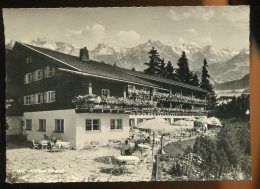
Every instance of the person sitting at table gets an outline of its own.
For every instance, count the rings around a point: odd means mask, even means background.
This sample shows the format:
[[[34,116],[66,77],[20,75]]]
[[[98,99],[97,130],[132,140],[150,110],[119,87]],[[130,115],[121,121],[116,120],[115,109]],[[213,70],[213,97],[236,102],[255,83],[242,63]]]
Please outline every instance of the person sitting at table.
[[[121,155],[132,155],[131,148],[131,147],[127,139],[123,145],[122,144]]]
[[[133,134],[130,139],[129,141],[135,143],[135,135]]]
[[[145,140],[146,143],[150,143],[151,141],[150,136],[148,136]]]

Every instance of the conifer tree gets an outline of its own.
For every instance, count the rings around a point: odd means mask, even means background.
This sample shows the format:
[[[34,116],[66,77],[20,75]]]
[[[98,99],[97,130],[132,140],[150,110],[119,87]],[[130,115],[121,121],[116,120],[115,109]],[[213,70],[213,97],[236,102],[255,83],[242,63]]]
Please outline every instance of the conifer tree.
[[[200,85],[200,83],[198,77],[196,73],[194,73],[191,81],[191,84],[197,87],[201,86]]]
[[[159,73],[160,77],[165,77],[166,75],[166,71],[164,59],[161,59],[159,66]]]
[[[217,102],[216,98],[216,94],[215,93],[214,88],[211,84],[209,80],[210,76],[208,73],[207,66],[208,68],[208,64],[206,59],[204,59],[203,64],[202,70],[202,74],[200,86],[201,88],[207,90],[209,93],[207,97],[208,101],[208,110],[215,110]]]
[[[143,71],[148,74],[153,75],[159,74],[159,67],[161,60],[159,56],[159,54],[155,48],[153,46],[148,53],[149,55],[149,59],[150,59],[149,63],[143,63],[149,67]]]
[[[201,88],[206,90],[210,92],[212,92],[213,88],[213,86],[211,85],[209,80],[210,76],[208,73],[207,66],[208,68],[208,64],[206,59],[204,58],[203,62],[202,73],[201,81],[200,86]]]
[[[178,67],[176,70],[177,78],[178,81],[188,84],[191,84],[192,76],[193,76],[189,68],[189,64],[188,60],[184,51],[182,52],[182,56],[179,58],[177,63]]]
[[[174,69],[171,62],[172,61],[168,61],[168,62],[165,68],[165,77],[169,79],[175,79]]]

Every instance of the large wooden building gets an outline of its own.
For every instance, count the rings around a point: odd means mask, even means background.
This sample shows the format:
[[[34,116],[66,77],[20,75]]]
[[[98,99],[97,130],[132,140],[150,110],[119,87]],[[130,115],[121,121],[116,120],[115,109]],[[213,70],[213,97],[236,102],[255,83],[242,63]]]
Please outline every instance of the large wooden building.
[[[8,110],[7,115],[11,121],[21,119],[23,127],[26,131],[28,140],[38,140],[43,139],[44,134],[49,135],[54,135],[63,140],[71,141],[75,148],[79,148],[87,142],[94,140],[105,142],[110,139],[120,139],[128,136],[130,127],[148,119],[158,116],[165,118],[171,123],[179,119],[189,116],[197,116],[195,117],[207,116],[207,112],[205,108],[207,104],[207,91],[200,88],[171,80],[145,74],[141,72],[129,70],[101,62],[97,62],[89,59],[88,52],[86,48],[81,49],[78,57],[22,43],[16,42],[12,50],[8,53],[7,60],[7,79],[10,83],[7,82],[7,97],[14,100],[13,106]]]

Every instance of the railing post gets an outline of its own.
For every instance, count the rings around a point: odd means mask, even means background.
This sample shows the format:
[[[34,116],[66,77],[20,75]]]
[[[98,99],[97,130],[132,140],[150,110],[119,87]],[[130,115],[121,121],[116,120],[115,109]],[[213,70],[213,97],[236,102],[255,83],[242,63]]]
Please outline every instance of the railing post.
[[[88,94],[91,95],[92,95],[92,82],[89,78],[88,83]]]
[[[123,96],[125,100],[127,97],[127,86],[125,84],[123,87]]]

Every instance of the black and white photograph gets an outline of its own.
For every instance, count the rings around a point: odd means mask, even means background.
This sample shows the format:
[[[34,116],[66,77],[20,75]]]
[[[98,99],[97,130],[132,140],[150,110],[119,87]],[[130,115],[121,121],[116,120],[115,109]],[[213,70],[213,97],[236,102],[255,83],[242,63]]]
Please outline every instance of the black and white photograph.
[[[249,41],[249,6],[164,6],[155,7],[51,8],[3,8],[5,43],[6,75],[6,182],[11,183],[99,182],[204,181],[227,180],[252,180],[251,167],[249,87],[250,56]]]

